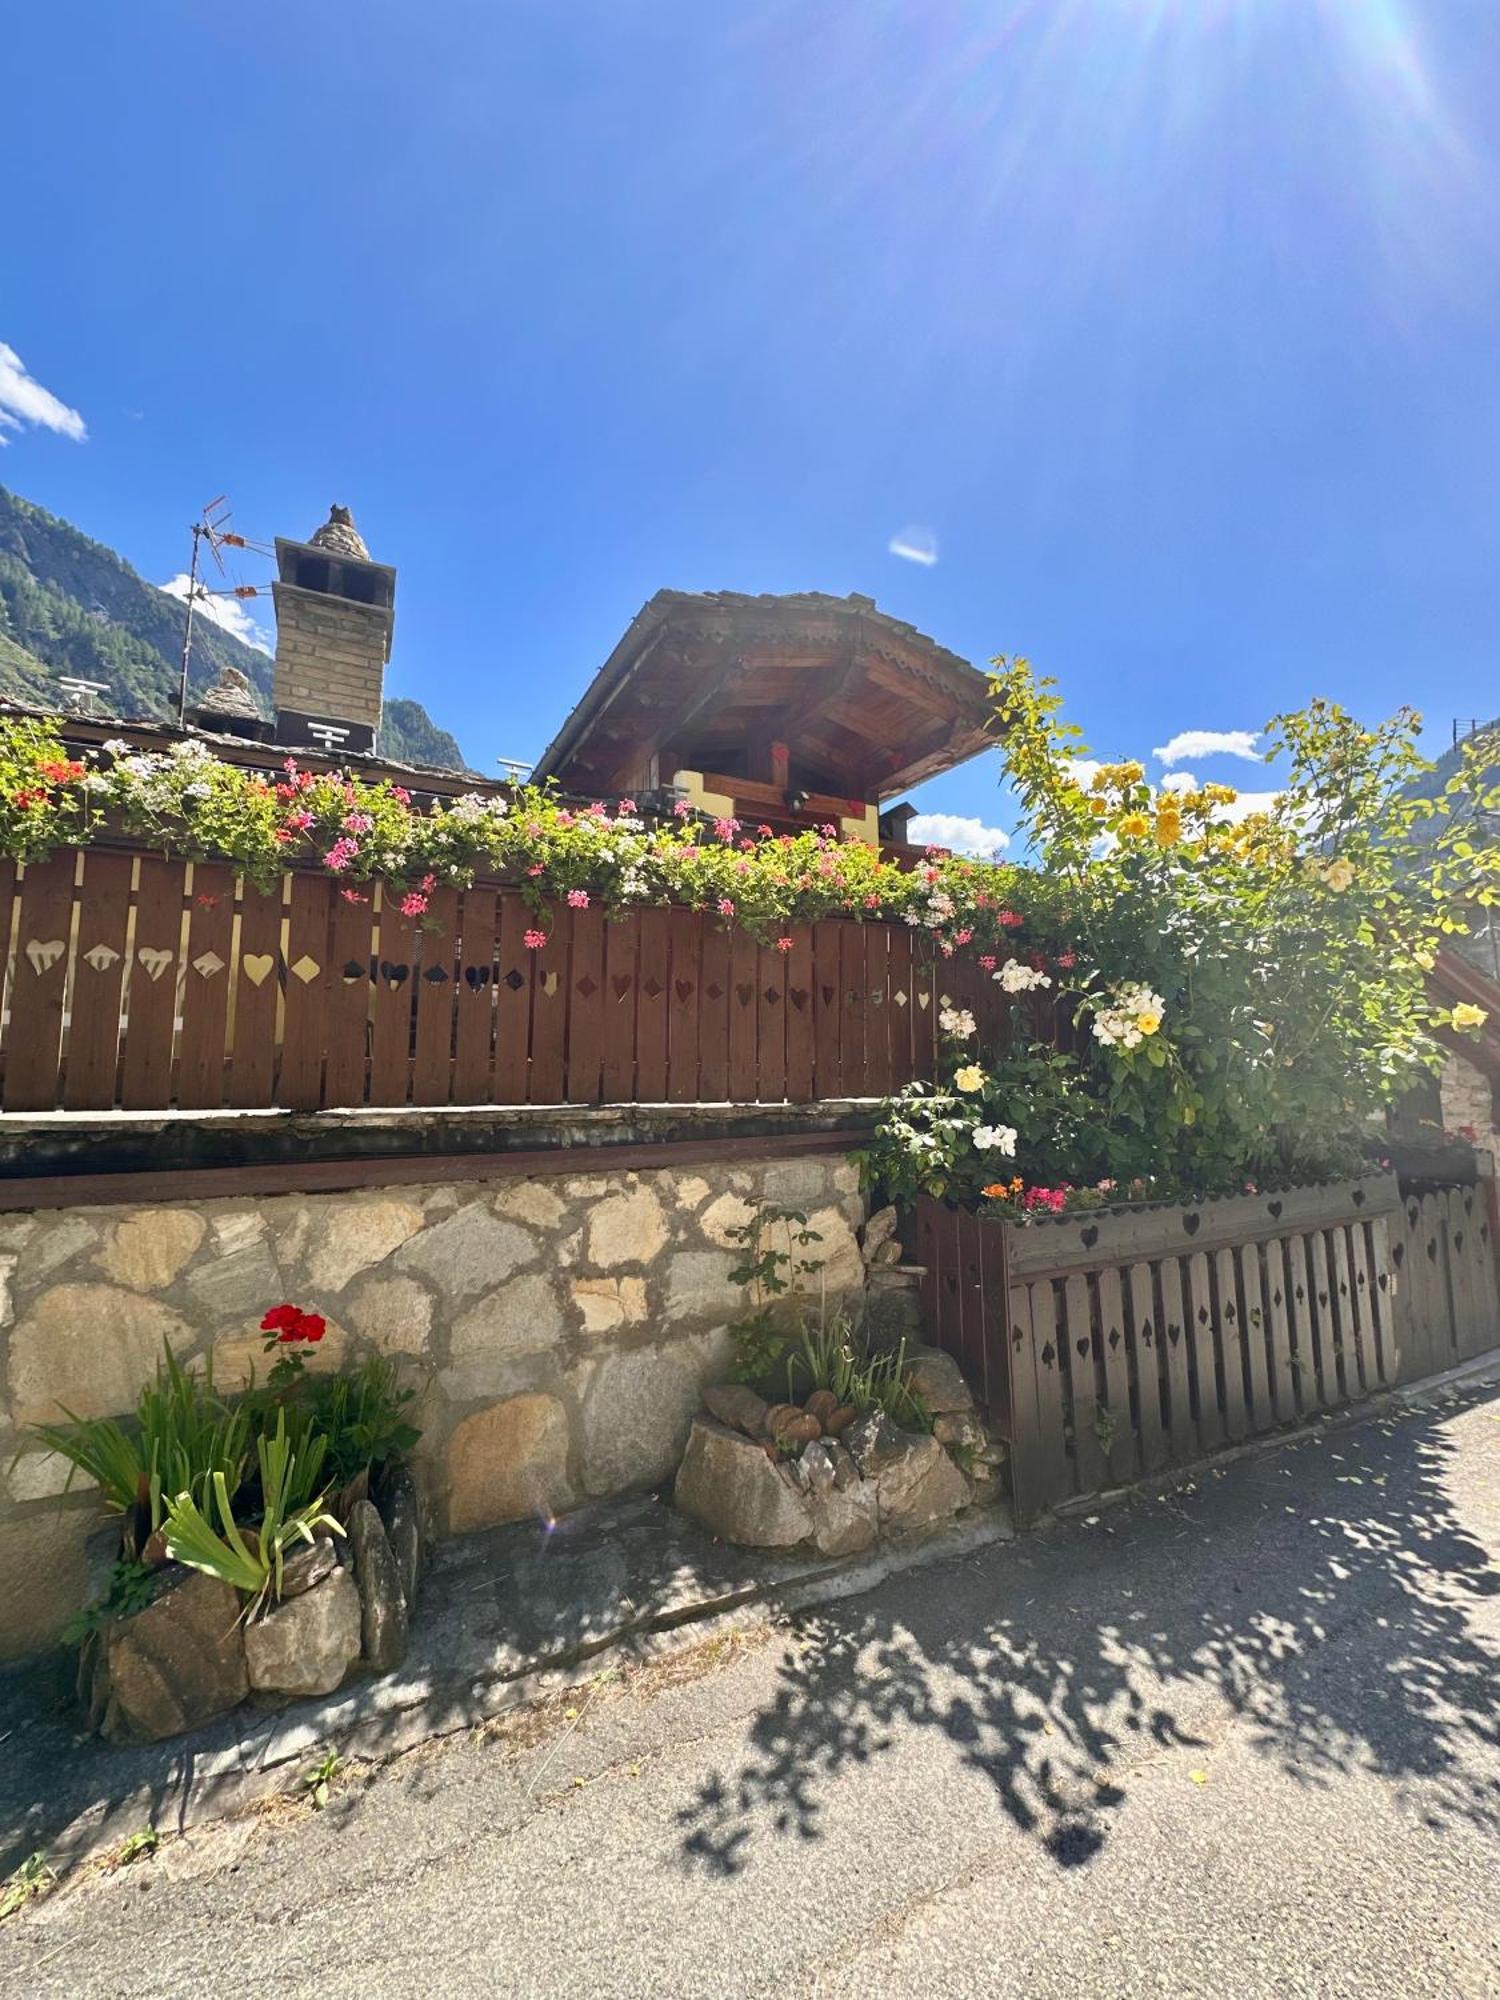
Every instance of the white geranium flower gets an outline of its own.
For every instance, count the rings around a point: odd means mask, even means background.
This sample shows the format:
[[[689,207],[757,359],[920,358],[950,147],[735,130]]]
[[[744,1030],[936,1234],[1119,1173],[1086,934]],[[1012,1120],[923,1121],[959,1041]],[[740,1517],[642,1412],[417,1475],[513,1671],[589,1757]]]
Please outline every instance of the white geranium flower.
[[[1052,982],[1049,975],[1012,957],[992,975],[1007,993],[1018,993],[1051,986]]]
[[[939,1012],[939,1024],[943,1031],[958,1038],[967,1038],[976,1032],[976,1023],[974,1015],[969,1010],[946,1007]]]
[[[1015,1128],[1004,1126],[977,1126],[972,1133],[972,1141],[976,1149],[983,1151],[995,1150],[1008,1157],[1015,1157],[1018,1133]]]

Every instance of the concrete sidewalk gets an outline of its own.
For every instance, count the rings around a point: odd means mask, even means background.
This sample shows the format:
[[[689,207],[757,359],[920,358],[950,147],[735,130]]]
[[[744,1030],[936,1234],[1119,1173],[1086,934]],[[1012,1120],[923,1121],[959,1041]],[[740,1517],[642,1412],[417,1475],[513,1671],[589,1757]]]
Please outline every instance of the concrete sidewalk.
[[[1495,1995],[1500,1986],[1500,1394],[1469,1383],[1435,1407],[1395,1410],[1208,1473],[1185,1490],[898,1577],[868,1595],[784,1623],[722,1632],[706,1654],[601,1677],[547,1713],[429,1747],[337,1785],[327,1811],[288,1807],[193,1833],[117,1874],[89,1871],[0,1930],[0,1994],[407,1995],[1085,1995]]]

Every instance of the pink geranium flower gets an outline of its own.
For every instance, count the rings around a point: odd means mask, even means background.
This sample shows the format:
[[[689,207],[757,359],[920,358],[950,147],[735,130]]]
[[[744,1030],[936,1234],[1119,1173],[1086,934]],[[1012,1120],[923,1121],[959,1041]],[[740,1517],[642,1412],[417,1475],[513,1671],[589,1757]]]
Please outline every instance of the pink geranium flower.
[[[547,933],[538,929],[529,929],[524,932],[523,940],[524,946],[529,950],[540,950],[547,944]]]
[[[776,939],[776,948],[779,952],[788,953],[794,949],[794,940],[789,936],[781,936]]]
[[[566,899],[569,906],[576,909],[583,909],[588,907],[590,901],[588,892],[581,888],[576,888],[569,891]]]

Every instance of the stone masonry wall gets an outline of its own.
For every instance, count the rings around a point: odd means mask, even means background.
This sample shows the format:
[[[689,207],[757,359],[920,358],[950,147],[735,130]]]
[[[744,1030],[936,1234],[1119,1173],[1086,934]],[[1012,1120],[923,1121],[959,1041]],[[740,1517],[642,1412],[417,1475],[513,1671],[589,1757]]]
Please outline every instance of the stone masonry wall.
[[[744,1293],[728,1279],[741,1254],[726,1233],[764,1203],[802,1208],[819,1231],[829,1292],[858,1291],[864,1272],[854,1231],[864,1215],[856,1169],[845,1158],[822,1156],[731,1167],[491,1180],[324,1195],[300,1194],[0,1216],[0,1659],[44,1646],[103,1579],[90,1573],[89,1544],[102,1510],[78,1482],[62,1497],[68,1466],[51,1455],[16,1454],[27,1424],[57,1418],[63,1405],[81,1415],[127,1413],[167,1344],[185,1360],[213,1354],[217,1385],[232,1390],[264,1370],[260,1316],[285,1298],[326,1314],[329,1332],[309,1358],[324,1369],[374,1350],[403,1356],[420,1395],[413,1419],[424,1428],[415,1463],[441,1531],[460,1532],[657,1484],[674,1472],[705,1381],[728,1372],[728,1322],[744,1310]]]
[[[1440,1094],[1443,1126],[1450,1132],[1467,1130],[1474,1132],[1476,1145],[1493,1153],[1500,1165],[1500,1134],[1496,1122],[1496,1092],[1488,1076],[1463,1055],[1455,1052],[1449,1055],[1440,1077]]]

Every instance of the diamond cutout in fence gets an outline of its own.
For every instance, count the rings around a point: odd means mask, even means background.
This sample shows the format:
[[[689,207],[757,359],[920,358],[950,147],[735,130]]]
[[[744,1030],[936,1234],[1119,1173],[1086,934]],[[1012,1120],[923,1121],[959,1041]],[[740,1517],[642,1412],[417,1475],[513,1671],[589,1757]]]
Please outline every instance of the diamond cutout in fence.
[[[764,992],[764,997],[768,1004],[778,1004],[782,997],[779,991],[773,987],[767,987]]]
[[[598,985],[590,975],[586,974],[576,982],[576,989],[580,995],[586,999],[591,998],[595,992],[599,991]]]
[[[101,942],[92,947],[84,956],[84,962],[97,972],[103,973],[119,961],[121,954],[117,949]]]
[[[517,968],[513,968],[505,975],[504,982],[512,992],[519,992],[526,984],[525,976]]]
[[[213,951],[205,951],[192,962],[195,970],[206,979],[212,978],[225,968],[225,961]]]
[[[707,997],[715,1001],[723,996],[723,989],[715,983],[711,983],[705,989]]]
[[[306,985],[319,975],[321,968],[318,963],[305,953],[289,967],[293,975]]]
[[[661,996],[665,988],[652,976],[643,983],[642,990],[649,998],[654,999]]]
[[[898,989],[892,997],[893,1003],[899,1007],[905,1007],[908,1003],[908,997],[904,990]]]

